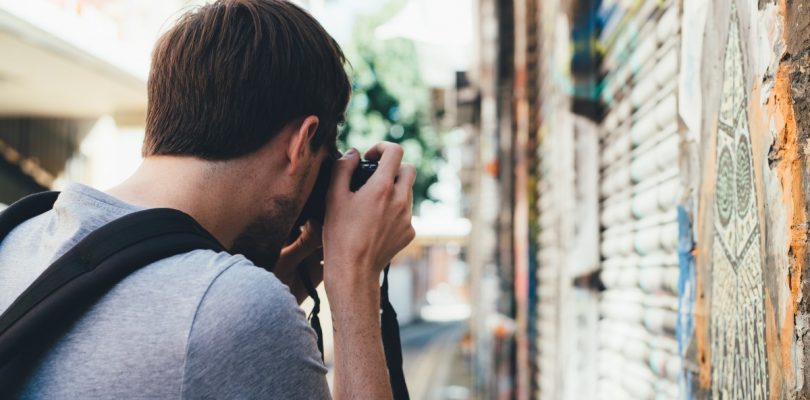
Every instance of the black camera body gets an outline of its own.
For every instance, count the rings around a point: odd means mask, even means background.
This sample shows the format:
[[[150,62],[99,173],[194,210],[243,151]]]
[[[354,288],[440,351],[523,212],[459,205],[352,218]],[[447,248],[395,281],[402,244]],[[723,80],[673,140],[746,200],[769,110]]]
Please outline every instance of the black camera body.
[[[334,160],[329,159],[322,164],[314,187],[295,225],[296,231],[298,227],[303,226],[307,221],[311,219],[323,224],[326,204],[326,197],[331,178]],[[350,190],[353,192],[358,190],[371,176],[375,172],[378,165],[376,161],[361,160],[359,164],[353,173],[350,183]]]
[[[363,186],[376,170],[379,163],[375,161],[361,160],[359,164],[355,170],[352,176],[350,184],[350,190],[353,192],[357,191],[362,186]]]

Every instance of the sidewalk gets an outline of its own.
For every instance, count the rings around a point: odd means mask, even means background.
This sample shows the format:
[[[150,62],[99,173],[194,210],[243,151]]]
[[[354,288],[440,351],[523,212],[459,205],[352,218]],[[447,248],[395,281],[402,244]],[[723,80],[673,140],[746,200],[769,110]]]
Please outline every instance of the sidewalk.
[[[461,344],[462,339],[467,329],[466,321],[444,323],[430,322],[420,322],[404,327],[401,333],[404,361],[404,370],[412,399],[438,400],[462,400],[473,399],[472,392],[472,377],[467,363],[462,353]]]

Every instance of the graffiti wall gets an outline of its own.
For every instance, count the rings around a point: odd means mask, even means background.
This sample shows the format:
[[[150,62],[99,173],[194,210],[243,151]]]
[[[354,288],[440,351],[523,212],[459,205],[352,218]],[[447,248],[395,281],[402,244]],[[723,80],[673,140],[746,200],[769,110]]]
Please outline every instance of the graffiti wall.
[[[499,126],[491,142],[509,149],[503,155],[531,151],[525,177],[500,175],[491,183],[514,196],[501,195],[501,212],[537,229],[536,235],[498,236],[508,255],[537,251],[535,264],[522,265],[534,302],[516,302],[516,337],[530,340],[512,359],[517,378],[515,394],[519,399],[771,399],[810,400],[810,271],[807,253],[810,171],[810,0],[488,0],[509,11],[497,17],[500,52],[497,60],[502,70],[514,71],[512,102],[490,103],[482,85],[482,125]],[[537,137],[536,147],[523,144],[509,127],[522,116],[527,138]],[[525,212],[515,199],[536,188],[538,196]],[[528,66],[538,63],[537,87],[515,65]],[[521,99],[536,89],[540,96],[536,104]],[[502,298],[524,296],[516,284]],[[521,264],[500,257],[501,268]],[[537,36],[530,28],[537,17]]]
[[[693,79],[681,81],[679,97],[684,156],[684,184],[689,191],[684,203],[694,235],[695,275],[682,277],[680,335],[685,367],[681,384],[683,397],[729,399],[807,398],[810,391],[805,380],[806,305],[801,295],[805,285],[807,225],[806,220],[806,133],[797,128],[798,116],[809,117],[796,98],[805,77],[807,32],[802,42],[788,40],[808,24],[808,15],[790,13],[797,1],[718,0],[710,2],[684,0],[683,32],[699,40],[683,40],[681,71]],[[801,24],[791,24],[797,17],[805,19]],[[680,261],[688,264],[690,253]]]

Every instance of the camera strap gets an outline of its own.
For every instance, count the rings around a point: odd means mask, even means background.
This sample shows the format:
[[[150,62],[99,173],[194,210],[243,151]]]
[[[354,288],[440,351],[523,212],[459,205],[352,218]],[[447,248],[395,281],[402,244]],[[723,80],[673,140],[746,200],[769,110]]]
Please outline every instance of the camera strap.
[[[388,297],[388,283],[389,263],[384,270],[382,284],[380,289],[381,333],[388,372],[393,395],[395,400],[409,400],[409,395],[403,369],[402,350],[397,315]],[[323,358],[323,336],[318,314],[320,310],[320,299],[306,268],[298,268],[299,276],[314,304],[313,308],[309,316],[310,324],[317,336],[317,344]]]
[[[300,267],[296,269],[298,270],[299,278],[303,284],[308,294],[313,301],[314,304],[309,316],[310,325],[315,332],[317,337],[317,346],[321,354],[322,362],[324,359],[324,349],[322,329],[319,318],[320,306],[320,298],[312,282],[307,268]]]
[[[390,264],[384,270],[381,291],[381,330],[385,356],[388,369],[390,382],[395,400],[409,399],[409,395],[403,369],[402,349],[401,344],[399,326],[396,313],[388,298],[388,275]]]

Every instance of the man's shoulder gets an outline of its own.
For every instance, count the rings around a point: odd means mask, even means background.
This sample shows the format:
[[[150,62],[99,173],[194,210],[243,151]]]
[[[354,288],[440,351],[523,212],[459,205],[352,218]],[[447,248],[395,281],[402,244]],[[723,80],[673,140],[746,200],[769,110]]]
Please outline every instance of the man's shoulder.
[[[188,279],[190,284],[198,287],[198,294],[194,300],[197,304],[193,315],[191,328],[193,335],[204,335],[208,332],[219,335],[222,330],[227,330],[236,335],[241,332],[250,335],[260,331],[269,332],[285,329],[294,323],[306,325],[305,316],[288,287],[271,272],[257,266],[243,256],[209,250],[197,250],[165,259],[148,268],[152,270],[149,274],[148,280],[153,282],[167,280]]]
[[[298,307],[297,303],[286,285],[281,282],[273,273],[257,266],[241,255],[232,255],[222,252],[218,253],[208,250],[200,250],[179,256],[186,259],[178,259],[173,262],[193,265],[202,262],[207,263],[219,272],[211,281],[202,301],[214,301],[225,307],[229,307],[249,309],[270,303],[275,303]]]
[[[200,249],[167,258],[156,263],[163,263],[168,268],[178,270],[171,273],[194,274],[204,271],[211,286],[216,286],[223,289],[240,289],[245,294],[265,295],[279,291],[289,294],[289,290],[272,272],[257,266],[242,255],[235,255],[225,252],[218,252],[206,249]],[[239,292],[234,292],[233,298],[251,296],[235,296]],[[207,292],[211,292],[212,288],[210,286]],[[206,292],[206,296],[211,294]]]
[[[253,321],[263,323],[270,319],[289,318],[303,314],[288,287],[271,272],[257,266],[243,256],[201,249],[167,258],[156,263],[148,268],[149,280],[166,280],[177,282],[177,277],[182,275],[186,279],[196,281],[196,285],[205,287],[200,293],[195,319],[195,325],[201,313],[206,314],[209,323],[218,320],[229,324],[243,320],[241,327]]]
[[[326,372],[316,345],[316,338],[295,298],[286,286],[270,272],[257,267],[245,259],[226,269],[213,280],[200,302],[189,334],[183,382],[183,396],[191,398],[203,397],[216,398],[329,398],[325,377]]]

